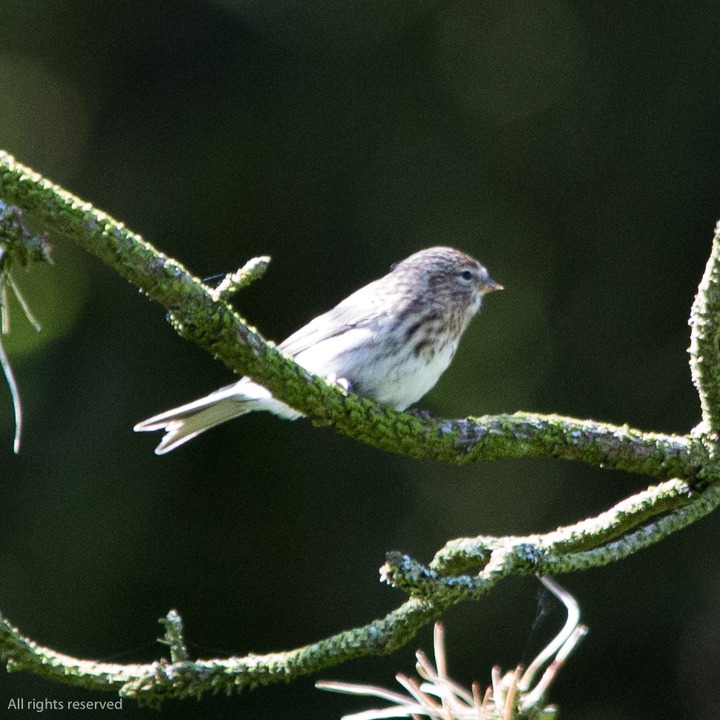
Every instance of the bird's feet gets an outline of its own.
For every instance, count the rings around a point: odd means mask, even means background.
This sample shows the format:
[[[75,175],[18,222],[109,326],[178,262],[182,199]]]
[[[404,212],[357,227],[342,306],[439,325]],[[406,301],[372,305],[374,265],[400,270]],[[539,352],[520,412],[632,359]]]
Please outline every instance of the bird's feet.
[[[431,419],[432,415],[431,415],[430,411],[424,409],[416,408],[409,408],[403,412],[405,412],[417,418],[425,420]]]
[[[334,373],[332,373],[325,378],[327,383],[337,385],[342,388],[346,392],[352,392],[352,385],[348,379],[340,377],[340,378]]]

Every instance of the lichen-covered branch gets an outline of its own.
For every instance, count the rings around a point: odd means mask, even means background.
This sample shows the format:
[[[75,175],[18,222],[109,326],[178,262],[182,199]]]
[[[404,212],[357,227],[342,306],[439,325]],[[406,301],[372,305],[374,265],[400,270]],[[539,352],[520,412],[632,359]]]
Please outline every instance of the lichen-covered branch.
[[[672,480],[627,498],[599,516],[544,534],[524,536],[461,538],[448,543],[427,566],[399,553],[389,554],[384,572],[391,582],[412,595],[448,603],[451,599],[477,599],[501,578],[519,574],[556,575],[609,564],[648,547],[705,516],[720,504],[720,485],[713,483],[699,491],[678,480]],[[466,574],[473,568],[481,568],[476,574]]]
[[[4,618],[0,617],[0,656],[6,659],[9,671],[29,671],[47,679],[95,690],[108,690],[155,705],[169,698],[199,697],[208,692],[228,692],[288,681],[364,655],[389,653],[408,642],[421,627],[439,616],[444,608],[418,599],[411,598],[386,616],[365,626],[339,633],[324,640],[290,651],[211,660],[177,661],[160,660],[147,664],[122,664],[88,661],[71,657],[41,646],[26,638]],[[162,623],[176,625],[180,617],[172,610]]]
[[[685,436],[642,432],[633,428],[561,416],[519,412],[512,414],[440,422],[441,432],[453,435],[456,439],[458,450],[463,449],[467,456],[458,458],[458,462],[525,457],[550,457],[558,459],[582,461],[601,467],[619,469],[660,478],[682,477],[688,479],[694,477],[696,467],[690,458],[705,452],[702,445]]]
[[[690,480],[696,468],[687,462],[689,441],[686,437],[639,432],[630,428],[554,416],[523,414],[444,421],[401,413],[346,392],[308,373],[275,349],[239,316],[227,302],[230,293],[246,281],[247,275],[229,276],[218,289],[209,288],[176,261],[164,255],[119,222],[23,166],[6,153],[0,152],[0,196],[32,213],[49,228],[61,231],[170,311],[177,332],[202,346],[239,374],[246,374],[271,389],[275,396],[307,415],[314,424],[334,426],[339,432],[382,449],[419,458],[431,458],[457,464],[507,457],[542,456],[573,460],[664,478],[676,476]],[[255,275],[264,269],[268,259],[262,258],[253,266]]]
[[[600,515],[551,532],[520,537],[476,537],[450,541],[428,566],[401,553],[390,553],[382,570],[384,579],[410,596],[397,609],[366,625],[290,651],[213,660],[189,660],[181,618],[172,610],[163,621],[170,657],[150,664],[107,664],[76,659],[35,644],[0,616],[0,654],[11,670],[25,670],[58,681],[94,689],[106,689],[156,705],[166,698],[199,697],[206,692],[231,691],[290,680],[365,655],[387,653],[409,641],[420,627],[432,621],[453,604],[482,596],[504,578],[520,574],[558,574],[608,564],[649,546],[708,514],[720,504],[720,460],[715,449],[720,417],[720,241],[716,235],[711,256],[692,311],[691,366],[702,404],[703,424],[697,431],[681,436],[642,432],[633,428],[552,415],[522,413],[442,421],[393,411],[310,375],[266,341],[227,304],[231,294],[262,274],[269,259],[255,259],[211,289],[113,218],[71,195],[0,151],[0,197],[32,213],[50,229],[62,231],[168,310],[177,333],[209,350],[235,372],[248,375],[269,388],[277,398],[304,413],[316,425],[331,425],[346,435],[388,451],[457,464],[529,456],[579,461],[644,474],[662,482],[624,500]]]
[[[446,575],[456,575],[485,565],[494,550],[512,545],[532,546],[549,550],[555,558],[567,558],[586,550],[602,548],[615,539],[646,525],[651,521],[667,514],[684,510],[683,517],[688,517],[688,506],[694,506],[698,512],[707,505],[707,495],[683,481],[674,479],[649,488],[623,500],[610,509],[596,516],[545,534],[520,537],[506,537],[480,536],[473,538],[459,538],[450,541],[438,551],[429,566],[435,572]],[[562,567],[556,566],[551,569],[546,567],[536,569],[545,574],[570,572]],[[702,515],[694,515],[695,520]]]
[[[720,222],[716,228],[710,256],[690,313],[691,341],[689,349],[692,377],[700,398],[704,431],[717,435],[720,430]]]
[[[720,504],[720,485],[710,484],[702,491],[694,491],[681,481],[669,481],[656,488],[636,494],[599,516],[543,535],[497,538],[485,537],[453,541],[438,553],[429,567],[400,553],[390,553],[382,570],[385,579],[411,596],[386,616],[368,624],[291,651],[208,660],[189,660],[184,642],[181,620],[174,610],[163,620],[171,657],[148,664],[101,663],[74,658],[40,646],[26,638],[5,620],[0,617],[0,655],[8,660],[9,671],[29,671],[52,680],[96,690],[108,690],[155,705],[169,698],[199,697],[208,692],[229,692],[292,680],[359,657],[390,652],[411,640],[419,628],[433,621],[454,604],[483,596],[502,580],[513,575],[558,574],[605,565],[653,544],[675,531],[699,519]],[[457,574],[472,567],[478,569],[472,574]],[[676,500],[682,501],[677,509],[669,509]],[[591,537],[597,545],[591,548]]]

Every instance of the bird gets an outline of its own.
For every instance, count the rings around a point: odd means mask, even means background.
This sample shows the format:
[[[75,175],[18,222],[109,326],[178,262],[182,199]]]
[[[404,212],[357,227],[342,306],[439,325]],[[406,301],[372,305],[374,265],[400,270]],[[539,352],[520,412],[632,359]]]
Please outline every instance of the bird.
[[[277,348],[307,370],[338,384],[347,390],[402,411],[418,401],[434,386],[452,361],[461,338],[471,320],[479,311],[484,295],[503,288],[475,258],[452,247],[437,246],[421,250],[391,266],[390,272],[355,291],[326,313],[319,315],[287,338]],[[135,425],[134,431],[166,431],[155,451],[158,456],[169,452],[215,426],[253,411],[268,411],[284,419],[295,420],[303,414],[275,398],[267,388],[246,377],[196,400],[153,416]]]

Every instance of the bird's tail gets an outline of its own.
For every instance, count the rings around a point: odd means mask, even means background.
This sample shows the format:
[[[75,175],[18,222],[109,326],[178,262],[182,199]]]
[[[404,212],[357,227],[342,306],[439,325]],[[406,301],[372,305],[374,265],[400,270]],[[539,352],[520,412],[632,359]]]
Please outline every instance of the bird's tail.
[[[266,388],[244,378],[237,383],[220,389],[206,396],[149,418],[135,425],[134,430],[138,432],[164,430],[166,434],[154,452],[159,455],[169,452],[207,430],[229,420],[256,410],[267,410],[287,419],[297,419],[301,414],[274,398]]]

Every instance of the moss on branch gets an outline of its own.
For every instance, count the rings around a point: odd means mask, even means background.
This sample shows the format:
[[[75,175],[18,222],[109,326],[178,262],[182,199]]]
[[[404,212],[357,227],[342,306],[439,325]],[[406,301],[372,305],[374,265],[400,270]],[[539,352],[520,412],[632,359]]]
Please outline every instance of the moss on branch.
[[[246,275],[228,276],[219,290],[208,287],[175,260],[167,257],[125,226],[22,165],[0,151],[0,196],[33,214],[50,229],[60,231],[117,271],[120,275],[170,311],[177,333],[207,349],[237,374],[246,374],[269,388],[276,397],[304,413],[316,425],[332,425],[338,432],[381,449],[418,458],[430,458],[456,464],[508,457],[544,456],[573,460],[665,478],[675,476],[691,478],[695,468],[687,463],[687,437],[645,433],[630,428],[554,416],[543,416],[524,413],[450,421],[422,418],[393,410],[357,396],[308,373],[264,340],[228,303],[229,291],[244,285]],[[261,258],[251,265],[256,276],[265,267],[268,258]]]
[[[148,664],[107,664],[76,659],[35,644],[0,616],[0,654],[10,670],[26,670],[52,680],[98,690],[108,690],[155,705],[167,698],[199,697],[207,692],[232,691],[290,680],[365,655],[387,653],[409,641],[420,627],[436,619],[446,608],[463,600],[479,598],[503,578],[519,574],[559,574],[615,562],[654,543],[705,516],[720,504],[720,467],[715,446],[720,420],[720,244],[717,234],[691,315],[691,365],[702,408],[703,423],[697,431],[682,436],[643,432],[634,428],[552,415],[522,413],[455,420],[440,420],[397,412],[347,392],[307,373],[260,336],[228,303],[231,294],[262,274],[269,259],[258,258],[226,277],[217,289],[208,287],[175,260],[164,255],[125,226],[0,152],[0,197],[32,214],[50,230],[62,232],[168,310],[177,333],[209,350],[237,374],[246,374],[269,388],[276,397],[304,413],[316,425],[330,425],[343,434],[388,451],[455,464],[532,456],[576,461],[648,475],[662,482],[624,500],[600,515],[548,533],[528,536],[460,538],[447,543],[428,566],[400,553],[390,553],[382,570],[385,579],[410,596],[397,609],[366,625],[287,652],[208,660],[189,660],[181,620],[173,610],[163,621],[171,657]]]
[[[691,340],[689,349],[692,378],[699,395],[702,413],[703,426],[700,434],[711,433],[716,437],[720,429],[720,263],[720,222],[713,238],[711,252],[692,307],[690,316]]]

